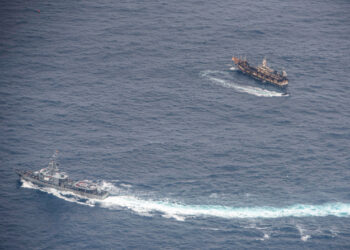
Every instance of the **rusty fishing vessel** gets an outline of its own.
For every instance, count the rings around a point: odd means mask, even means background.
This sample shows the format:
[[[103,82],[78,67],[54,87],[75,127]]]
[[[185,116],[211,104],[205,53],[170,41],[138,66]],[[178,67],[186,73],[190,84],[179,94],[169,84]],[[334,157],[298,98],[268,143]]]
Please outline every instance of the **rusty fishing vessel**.
[[[287,73],[284,71],[280,73],[274,70],[267,66],[267,63],[266,58],[263,59],[262,64],[256,67],[249,65],[249,64],[245,58],[244,59],[235,57],[232,57],[233,62],[235,63],[240,71],[260,81],[265,82],[271,83],[281,87],[284,87],[288,85]]]
[[[37,171],[23,170],[16,170],[16,171],[20,178],[42,187],[48,187],[63,191],[68,191],[85,198],[102,199],[100,200],[107,198],[109,195],[108,191],[102,190],[100,186],[93,182],[88,180],[80,180],[82,181],[71,180],[65,172],[59,172],[57,160],[58,152],[57,150],[56,153],[52,157],[47,167]]]

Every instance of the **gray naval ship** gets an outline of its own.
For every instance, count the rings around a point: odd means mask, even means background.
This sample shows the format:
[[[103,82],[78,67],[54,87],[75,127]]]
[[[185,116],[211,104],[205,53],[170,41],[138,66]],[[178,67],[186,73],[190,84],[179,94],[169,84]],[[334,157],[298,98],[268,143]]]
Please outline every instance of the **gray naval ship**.
[[[40,170],[34,172],[30,171],[16,170],[16,173],[23,179],[39,186],[55,188],[55,189],[63,191],[68,191],[83,197],[97,199],[104,199],[108,197],[109,193],[103,190],[96,184],[88,180],[76,181],[69,179],[68,175],[64,172],[59,171],[57,160],[58,152],[57,150],[52,157],[47,167]]]

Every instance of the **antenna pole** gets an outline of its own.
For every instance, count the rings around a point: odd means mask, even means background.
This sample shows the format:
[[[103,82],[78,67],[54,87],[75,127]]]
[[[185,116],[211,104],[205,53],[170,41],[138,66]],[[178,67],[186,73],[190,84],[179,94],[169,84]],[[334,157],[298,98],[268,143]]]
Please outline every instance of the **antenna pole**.
[[[53,155],[52,155],[50,163],[49,161],[49,165],[48,167],[53,170],[57,170],[56,171],[58,170],[57,164],[58,166],[57,162],[58,154],[59,151],[57,149]]]

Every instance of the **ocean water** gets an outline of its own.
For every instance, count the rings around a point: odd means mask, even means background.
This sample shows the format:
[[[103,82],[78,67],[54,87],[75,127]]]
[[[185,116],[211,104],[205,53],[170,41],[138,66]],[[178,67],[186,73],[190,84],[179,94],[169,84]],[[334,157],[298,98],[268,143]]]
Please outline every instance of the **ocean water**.
[[[350,1],[283,1],[279,0],[259,1],[113,1],[107,0],[87,1],[13,1],[0,2],[0,181],[0,249],[301,249],[350,249],[350,84]],[[60,152],[61,169],[75,179],[90,179],[98,181],[112,195],[104,200],[82,199],[71,194],[37,186],[18,179],[14,169],[36,170],[45,167],[57,148]],[[232,55],[245,57],[256,66],[265,56],[271,68],[288,71],[289,87],[284,89],[260,83],[238,72],[231,62]]]

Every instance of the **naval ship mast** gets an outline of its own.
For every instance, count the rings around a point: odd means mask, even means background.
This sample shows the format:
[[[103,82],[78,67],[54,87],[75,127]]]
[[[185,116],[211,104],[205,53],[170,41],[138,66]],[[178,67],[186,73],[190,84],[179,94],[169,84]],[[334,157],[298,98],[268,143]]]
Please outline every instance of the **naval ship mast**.
[[[58,159],[58,155],[59,151],[57,149],[54,154],[51,157],[50,161],[48,165],[48,169],[53,171],[57,171],[55,172],[59,171],[59,167],[58,169],[59,164],[57,160]]]

